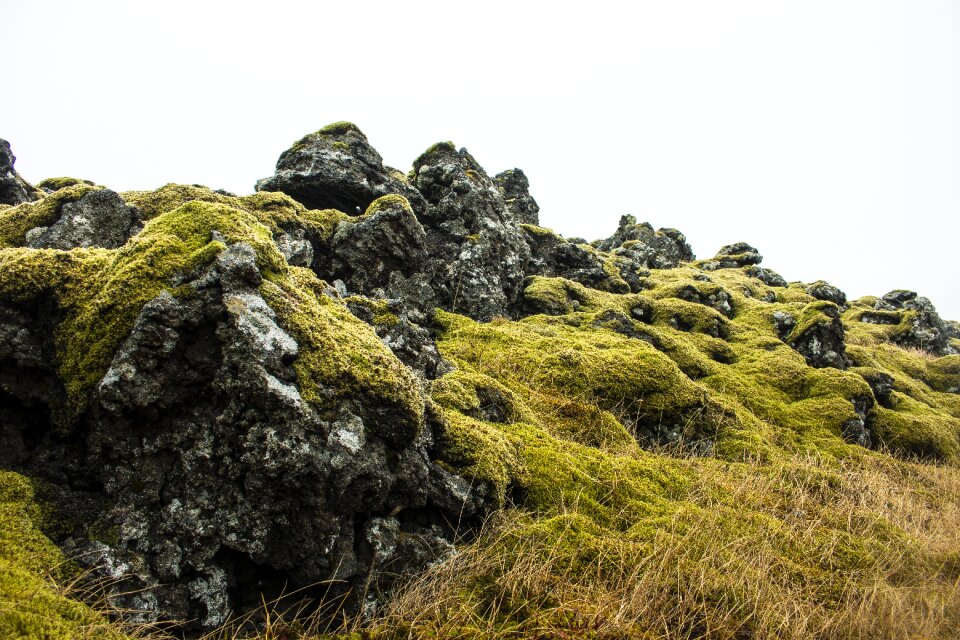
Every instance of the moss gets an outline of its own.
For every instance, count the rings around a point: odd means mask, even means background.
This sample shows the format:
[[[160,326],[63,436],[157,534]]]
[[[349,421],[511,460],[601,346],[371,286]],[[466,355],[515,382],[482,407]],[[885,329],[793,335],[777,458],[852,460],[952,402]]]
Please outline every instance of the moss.
[[[522,294],[527,303],[546,313],[555,314],[565,314],[570,313],[580,306],[580,302],[588,298],[587,288],[580,284],[560,278],[549,278],[537,276],[531,279],[525,287]]]
[[[795,319],[795,325],[787,337],[787,342],[792,342],[800,338],[816,325],[833,323],[840,315],[839,309],[835,303],[828,301],[818,300],[805,306],[801,312]]]
[[[927,362],[927,374],[929,386],[937,391],[949,393],[960,393],[960,355],[949,355]]]
[[[78,200],[88,193],[103,188],[84,184],[79,184],[64,188],[54,193],[46,195],[37,201],[26,203],[4,210],[0,212],[0,249],[24,245],[26,233],[31,229],[42,226],[49,226],[55,222],[63,205]]]
[[[423,401],[415,378],[379,339],[373,329],[356,318],[341,304],[333,301],[322,294],[322,284],[310,270],[299,268],[289,268],[288,277],[265,280],[261,287],[261,294],[278,315],[280,325],[294,337],[301,350],[294,364],[301,394],[306,401],[323,410],[328,410],[345,397],[362,398],[359,405],[377,409],[377,415],[368,416],[380,428],[391,431],[386,436],[409,441],[422,427],[424,412]]]
[[[870,423],[874,434],[883,444],[895,451],[922,458],[939,459],[956,459],[960,453],[960,419],[937,411],[900,392],[892,393],[894,408],[875,407],[871,412]]]
[[[363,215],[366,217],[374,215],[383,210],[399,208],[411,214],[414,214],[409,202],[404,196],[397,194],[389,194],[375,199],[367,208]]]
[[[138,207],[142,212],[143,217],[148,220],[166,212],[171,211],[190,201],[196,201],[228,204],[232,199],[228,196],[216,192],[205,187],[170,183],[156,190],[150,191],[134,191],[124,192],[120,195],[126,203]]]
[[[32,486],[26,478],[9,471],[0,471],[0,636],[7,638],[70,640],[77,638],[106,639],[119,639],[123,637],[102,618],[86,606],[63,596],[54,581],[67,579],[68,564],[60,552],[40,531],[37,524],[40,507],[34,500]]]
[[[54,178],[48,178],[41,181],[36,185],[39,188],[52,191],[56,191],[64,188],[83,184],[84,185],[94,186],[95,182],[69,177],[56,177]]]
[[[561,240],[552,230],[532,224],[523,223],[518,226],[527,234],[536,238],[555,238]]]
[[[362,132],[357,125],[347,121],[338,121],[325,126],[318,130],[317,134],[327,136],[344,135],[352,132],[362,134]]]
[[[433,144],[416,159],[413,164],[415,169],[420,166],[429,162],[437,157],[453,154],[457,154],[456,146],[451,141],[444,141]]]

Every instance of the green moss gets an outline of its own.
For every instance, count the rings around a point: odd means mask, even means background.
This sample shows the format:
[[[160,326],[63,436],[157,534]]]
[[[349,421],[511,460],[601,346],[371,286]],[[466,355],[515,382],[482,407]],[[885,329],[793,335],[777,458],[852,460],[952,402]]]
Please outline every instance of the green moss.
[[[411,214],[414,214],[409,202],[404,196],[397,194],[389,194],[380,197],[373,201],[367,208],[363,215],[368,216],[374,215],[382,210],[400,208]]]
[[[40,532],[37,523],[41,509],[34,500],[32,487],[26,478],[8,471],[0,471],[0,636],[7,638],[70,640],[77,638],[104,639],[119,639],[123,637],[102,618],[86,606],[64,597],[54,581],[67,579],[68,564],[58,549]]]
[[[960,355],[949,355],[927,362],[927,373],[928,383],[930,387],[937,391],[948,393],[960,393]]]
[[[589,297],[585,286],[560,278],[550,278],[535,276],[527,283],[522,294],[525,300],[536,308],[552,314],[565,314],[573,312],[584,301]]]
[[[433,144],[414,161],[415,168],[427,163],[436,156],[439,156],[457,153],[456,147],[453,142],[448,141],[444,141]]]
[[[943,459],[955,459],[960,453],[960,419],[935,410],[924,404],[900,392],[892,393],[894,408],[875,407],[871,412],[871,425],[874,432],[881,442],[893,450],[922,458]]]
[[[788,343],[797,340],[817,324],[831,324],[834,320],[840,316],[839,309],[835,303],[828,301],[818,300],[805,306],[801,312],[795,319],[795,325],[786,339]]]
[[[89,193],[103,188],[84,184],[80,184],[73,186],[67,187],[33,202],[26,203],[4,210],[0,212],[0,249],[24,245],[27,231],[36,227],[49,226],[56,220],[60,210],[63,205],[77,200]]]
[[[362,132],[357,125],[347,121],[339,121],[325,126],[316,132],[319,134],[327,136],[340,135],[344,135],[351,132],[362,134]]]
[[[43,180],[36,185],[38,188],[56,191],[64,188],[82,184],[85,185],[94,186],[95,182],[69,177],[57,177],[53,178],[48,178]]]
[[[261,287],[261,294],[277,314],[282,327],[292,335],[299,345],[300,353],[294,364],[302,397],[322,410],[327,410],[344,397],[362,398],[362,404],[376,409],[377,415],[369,416],[375,427],[390,431],[385,436],[408,441],[422,428],[424,411],[423,401],[413,374],[397,360],[372,329],[355,317],[341,304],[333,301],[322,294],[322,284],[310,270],[290,267],[286,277],[265,280]]]
[[[537,238],[548,238],[555,237],[560,239],[552,230],[532,224],[523,223],[518,226],[528,235]]]

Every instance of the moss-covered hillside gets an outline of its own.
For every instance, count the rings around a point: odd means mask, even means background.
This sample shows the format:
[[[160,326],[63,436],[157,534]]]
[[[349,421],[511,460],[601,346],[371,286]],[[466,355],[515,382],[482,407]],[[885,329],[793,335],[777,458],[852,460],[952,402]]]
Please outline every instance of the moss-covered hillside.
[[[682,234],[624,218],[612,237],[591,243],[565,239],[540,226],[537,206],[519,169],[490,178],[467,152],[445,142],[427,149],[407,175],[385,166],[357,126],[340,122],[303,138],[279,158],[277,172],[246,197],[186,184],[118,194],[88,181],[60,178],[16,186],[16,199],[0,206],[0,633],[13,638],[121,637],[125,634],[283,638],[335,635],[384,638],[954,638],[960,625],[960,325],[942,320],[928,300],[906,290],[852,301],[829,283],[787,283],[745,242],[727,246],[710,260],[695,260]]]

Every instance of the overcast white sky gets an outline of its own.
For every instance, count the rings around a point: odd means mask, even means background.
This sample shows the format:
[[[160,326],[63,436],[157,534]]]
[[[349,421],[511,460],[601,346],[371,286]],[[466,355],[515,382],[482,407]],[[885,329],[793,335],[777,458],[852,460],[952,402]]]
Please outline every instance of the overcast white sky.
[[[335,120],[351,120],[360,126],[388,164],[404,170],[431,143],[445,139],[468,148],[491,175],[516,165],[526,171],[541,209],[541,223],[567,236],[605,237],[624,213],[685,232],[699,257],[709,257],[724,243],[748,241],[788,280],[829,280],[854,297],[907,287],[931,298],[945,317],[960,319],[956,262],[960,225],[960,0],[691,0],[608,2],[272,2],[141,2],[0,0],[0,37],[4,50],[0,134],[13,144],[18,170],[30,181],[61,175],[88,178],[117,190],[154,188],[166,182],[189,182],[249,194],[256,179],[270,175],[278,155],[299,137]]]

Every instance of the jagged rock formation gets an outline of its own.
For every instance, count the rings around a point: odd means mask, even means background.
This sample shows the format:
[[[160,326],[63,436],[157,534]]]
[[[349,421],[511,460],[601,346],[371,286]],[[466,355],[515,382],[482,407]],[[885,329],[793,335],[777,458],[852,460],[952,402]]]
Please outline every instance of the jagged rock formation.
[[[16,159],[11,150],[10,143],[0,138],[0,204],[15,205],[35,200],[35,189],[20,177],[14,168]]]
[[[576,494],[602,528],[620,517],[605,490],[566,485],[569,479],[619,474],[620,452],[668,446],[681,455],[767,460],[788,449],[884,446],[905,454],[950,459],[960,457],[960,422],[954,396],[960,391],[960,328],[940,318],[928,300],[906,291],[852,301],[829,283],[786,283],[746,242],[724,246],[712,260],[696,261],[683,235],[624,216],[612,237],[589,244],[542,229],[526,176],[517,168],[491,178],[466,150],[441,142],[417,158],[409,175],[389,168],[355,124],[336,123],[304,138],[280,156],[275,176],[257,182],[257,194],[239,197],[197,186],[169,185],[152,192],[117,193],[85,181],[58,177],[35,190],[10,171],[0,176],[15,206],[0,211],[0,466],[38,478],[58,518],[55,541],[101,575],[122,578],[111,597],[146,620],[181,618],[180,634],[194,635],[291,588],[353,612],[374,607],[396,578],[442,558],[492,510],[513,503],[549,515]]]

